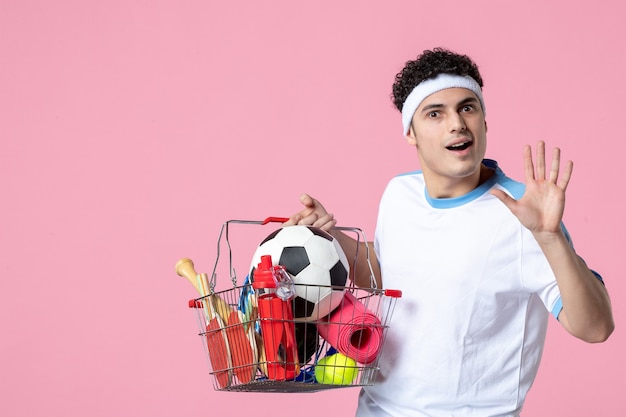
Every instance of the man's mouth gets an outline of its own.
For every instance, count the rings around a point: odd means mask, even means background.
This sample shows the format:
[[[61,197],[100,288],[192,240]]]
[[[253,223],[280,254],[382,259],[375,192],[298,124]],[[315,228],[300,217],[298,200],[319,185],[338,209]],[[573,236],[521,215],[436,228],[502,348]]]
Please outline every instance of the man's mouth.
[[[468,148],[472,145],[472,141],[471,140],[467,140],[465,141],[459,142],[452,145],[446,147],[446,149],[453,151],[460,151],[464,150]]]

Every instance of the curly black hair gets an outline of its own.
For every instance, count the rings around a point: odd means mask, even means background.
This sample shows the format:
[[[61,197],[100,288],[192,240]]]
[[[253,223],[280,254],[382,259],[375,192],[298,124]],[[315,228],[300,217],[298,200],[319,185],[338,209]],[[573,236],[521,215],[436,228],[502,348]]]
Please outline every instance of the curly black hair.
[[[426,50],[414,60],[408,61],[400,72],[396,75],[392,90],[392,100],[396,108],[401,112],[404,102],[408,96],[416,86],[426,79],[433,78],[442,73],[446,73],[460,75],[469,75],[483,88],[483,82],[477,66],[468,56],[455,53],[444,48],[435,48],[432,50]]]

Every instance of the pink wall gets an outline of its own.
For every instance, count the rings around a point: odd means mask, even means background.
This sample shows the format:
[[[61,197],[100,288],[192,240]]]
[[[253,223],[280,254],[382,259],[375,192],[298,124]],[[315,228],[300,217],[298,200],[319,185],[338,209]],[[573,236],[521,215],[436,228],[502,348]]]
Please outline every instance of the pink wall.
[[[621,180],[626,60],[623,50],[626,33],[622,2],[524,1],[425,2],[295,1],[0,1],[0,188],[3,198],[0,220],[0,269],[1,387],[0,416],[82,416],[269,415],[269,409],[282,408],[273,415],[352,415],[358,389],[302,395],[220,393],[213,391],[192,311],[185,307],[194,290],[173,273],[173,264],[183,255],[194,259],[199,270],[210,271],[215,259],[215,244],[222,221],[235,218],[258,219],[270,215],[287,215],[298,209],[297,195],[306,190],[323,200],[345,226],[360,226],[372,238],[378,198],[391,175],[417,167],[415,152],[402,141],[400,119],[388,98],[394,74],[421,50],[440,45],[470,54],[482,67],[489,113],[489,156],[499,160],[509,174],[521,179],[521,146],[543,139],[576,162],[565,219],[581,255],[604,275],[614,303],[617,330],[605,345],[588,345],[569,337],[556,323],[551,326],[542,367],[524,416],[626,416],[623,397],[625,293],[622,261],[626,229],[622,206],[624,186]],[[241,228],[241,239],[251,251],[256,242]],[[245,274],[248,253],[240,253]]]

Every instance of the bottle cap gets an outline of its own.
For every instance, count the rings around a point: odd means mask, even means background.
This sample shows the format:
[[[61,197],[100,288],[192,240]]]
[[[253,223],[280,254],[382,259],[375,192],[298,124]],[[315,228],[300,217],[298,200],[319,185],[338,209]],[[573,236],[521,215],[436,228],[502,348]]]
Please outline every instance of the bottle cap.
[[[272,260],[270,255],[261,255],[261,261],[254,272],[253,281],[253,289],[270,288],[276,288],[276,283],[274,277],[272,266]]]

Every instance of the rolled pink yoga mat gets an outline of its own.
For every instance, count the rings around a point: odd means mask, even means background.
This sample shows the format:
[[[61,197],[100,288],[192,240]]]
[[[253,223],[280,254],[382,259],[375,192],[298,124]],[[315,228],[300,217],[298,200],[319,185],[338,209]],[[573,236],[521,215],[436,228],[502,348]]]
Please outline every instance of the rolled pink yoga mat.
[[[373,362],[376,358],[382,345],[382,329],[380,321],[377,316],[370,312],[352,293],[346,291],[342,304],[329,315],[328,319],[317,324],[319,334],[338,351],[360,363],[367,364]]]

